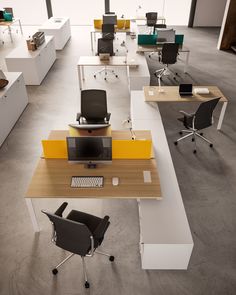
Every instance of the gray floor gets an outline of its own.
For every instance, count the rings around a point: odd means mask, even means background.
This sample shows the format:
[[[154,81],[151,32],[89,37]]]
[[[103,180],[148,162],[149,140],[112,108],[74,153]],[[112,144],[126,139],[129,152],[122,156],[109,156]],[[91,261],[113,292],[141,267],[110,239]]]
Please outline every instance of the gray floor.
[[[40,140],[46,137],[51,129],[65,129],[68,123],[73,122],[79,106],[79,93],[76,68],[76,63],[80,55],[88,55],[90,41],[87,27],[73,27],[72,37],[63,51],[57,53],[57,60],[41,85],[27,87],[30,103],[0,150],[0,294],[61,294],[65,295],[84,294],[153,294],[167,295],[236,294],[236,199],[236,171],[235,126],[236,78],[235,55],[215,50],[219,31],[215,29],[196,29],[178,28],[179,32],[184,32],[186,45],[190,47],[191,51],[189,74],[185,75],[181,72],[183,65],[174,66],[181,76],[180,81],[189,81],[197,85],[217,85],[230,100],[221,132],[216,131],[214,127],[206,131],[206,135],[215,143],[213,151],[205,143],[199,142],[197,155],[192,154],[192,142],[180,143],[177,148],[172,143],[178,136],[178,132],[181,127],[176,119],[180,108],[188,111],[196,109],[196,104],[162,104],[160,107],[183,199],[195,244],[188,271],[141,271],[138,245],[139,239],[139,228],[137,203],[133,200],[69,200],[69,207],[99,215],[111,215],[111,224],[102,248],[116,256],[116,261],[112,264],[103,257],[96,256],[92,259],[87,258],[87,265],[91,287],[90,291],[84,289],[80,258],[74,258],[63,267],[57,277],[53,277],[50,271],[53,266],[67,255],[50,243],[51,228],[46,218],[40,213],[40,209],[55,209],[62,202],[49,200],[34,201],[42,230],[39,235],[34,235],[24,200],[24,195],[41,151]],[[106,83],[100,76],[95,82],[90,71],[86,71],[86,87],[107,88],[109,109],[112,114],[111,122],[114,129],[122,129],[122,121],[129,115],[129,97],[125,75],[119,72],[121,78],[117,80],[112,78]],[[0,67],[5,68],[3,58],[22,38],[17,35],[15,45],[11,44],[5,34],[6,43],[0,49]],[[155,61],[148,59],[151,73],[159,66]],[[165,78],[164,83],[168,85],[177,84],[173,79]],[[37,30],[25,27],[26,36],[30,30]],[[156,79],[152,77],[152,85],[156,84]],[[215,113],[218,118],[220,105]]]

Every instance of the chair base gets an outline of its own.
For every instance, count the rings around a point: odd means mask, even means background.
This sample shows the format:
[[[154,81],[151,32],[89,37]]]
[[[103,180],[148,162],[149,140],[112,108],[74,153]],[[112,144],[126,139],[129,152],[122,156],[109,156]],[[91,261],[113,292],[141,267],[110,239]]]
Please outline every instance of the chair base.
[[[178,145],[178,142],[192,136],[192,141],[193,141],[195,145],[195,150],[194,148],[193,153],[195,153],[197,152],[196,139],[197,137],[208,143],[211,148],[213,147],[213,143],[205,137],[204,138],[203,133],[196,132],[198,131],[194,129],[187,130],[185,129],[179,132],[181,136],[183,133],[187,133],[187,134],[181,137],[174,142],[175,145]]]
[[[103,71],[105,75],[104,80],[108,80],[107,79],[108,72],[109,73],[113,74],[117,79],[118,77],[118,76],[115,72],[114,70],[109,69],[106,67],[105,67],[100,70],[95,72],[94,74],[94,78],[96,78],[97,74],[101,74]]]
[[[167,76],[172,75],[174,80],[176,80],[176,77],[180,75],[176,72],[175,73],[170,70],[166,65],[164,68],[160,69],[155,71],[154,74],[158,79],[158,80],[162,80],[163,75],[164,76]],[[154,55],[154,52],[153,53]]]
[[[84,280],[85,283],[84,284],[85,288],[89,288],[90,287],[90,283],[89,285],[87,274],[85,260],[85,256],[81,256],[83,268]],[[60,267],[67,261],[76,254],[72,253],[68,256],[55,267],[52,271],[53,275],[57,275],[58,271],[59,266]],[[109,257],[109,259],[112,263],[115,259],[115,257],[109,254],[99,251],[95,250],[94,254],[95,253]]]

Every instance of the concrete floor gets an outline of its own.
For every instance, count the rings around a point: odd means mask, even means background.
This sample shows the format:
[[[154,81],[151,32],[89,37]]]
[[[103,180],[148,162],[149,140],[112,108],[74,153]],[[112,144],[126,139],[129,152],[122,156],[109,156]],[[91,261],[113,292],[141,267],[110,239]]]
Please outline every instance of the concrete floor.
[[[116,260],[112,265],[106,258],[98,256],[87,260],[87,265],[91,289],[84,291],[81,258],[74,258],[62,267],[56,278],[51,273],[51,268],[66,256],[65,252],[50,243],[51,228],[47,218],[40,213],[41,209],[55,210],[61,202],[60,200],[38,200],[34,202],[42,231],[38,234],[34,235],[24,200],[25,193],[38,159],[41,153],[40,140],[47,137],[50,129],[66,129],[68,123],[72,123],[79,108],[79,93],[76,66],[79,55],[90,55],[90,39],[88,27],[72,27],[72,37],[63,51],[57,53],[57,60],[41,85],[27,87],[30,103],[6,140],[0,150],[0,294],[56,294],[60,295],[89,294],[117,294],[201,295],[236,294],[236,188],[235,184],[236,174],[235,122],[236,110],[235,105],[236,99],[235,76],[236,78],[235,55],[215,50],[219,31],[215,29],[197,29],[177,28],[185,34],[185,43],[191,50],[189,73],[185,76],[182,72],[183,64],[175,66],[181,76],[180,81],[190,81],[197,85],[217,85],[230,100],[221,132],[216,131],[215,126],[206,131],[206,135],[214,142],[214,150],[210,149],[206,144],[199,142],[197,155],[192,154],[192,142],[181,143],[177,148],[172,143],[178,136],[178,132],[181,126],[176,119],[179,115],[177,110],[182,109],[188,111],[195,110],[198,104],[161,104],[160,108],[187,215],[195,244],[188,271],[141,271],[139,249],[139,225],[137,204],[135,200],[70,200],[67,212],[73,208],[101,216],[108,214],[111,218],[111,224],[103,244],[103,249],[115,255]],[[101,88],[107,89],[109,110],[112,114],[111,122],[114,129],[122,129],[122,121],[129,115],[129,96],[125,75],[119,69],[120,79],[111,78],[107,83],[101,78],[93,79],[91,69],[86,74],[86,87]],[[5,34],[5,44],[0,49],[0,65],[5,71],[4,57],[22,38],[16,35],[16,42],[12,45]],[[148,60],[151,74],[159,65],[155,61]],[[167,78],[163,81],[167,85],[177,84],[174,80]],[[37,28],[24,28],[26,36]],[[217,118],[219,114],[220,105],[215,112]],[[154,86],[157,81],[153,77],[151,82]]]

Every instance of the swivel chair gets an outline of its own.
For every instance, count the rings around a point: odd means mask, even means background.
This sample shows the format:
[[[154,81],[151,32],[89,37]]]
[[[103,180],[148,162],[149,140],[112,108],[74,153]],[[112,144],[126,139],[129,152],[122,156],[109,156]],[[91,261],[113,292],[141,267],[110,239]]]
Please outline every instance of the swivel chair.
[[[111,114],[107,112],[107,97],[106,92],[105,90],[95,89],[90,89],[86,90],[82,90],[81,93],[81,112],[77,113],[77,117],[76,120],[77,120],[79,124],[107,124],[109,127],[109,122]]]
[[[182,122],[186,129],[179,131],[180,135],[184,134],[182,133],[186,133],[188,134],[180,138],[176,141],[173,143],[178,146],[178,142],[192,136],[192,140],[195,144],[195,150],[194,148],[193,153],[197,153],[196,146],[196,137],[200,138],[209,144],[210,147],[213,147],[213,143],[203,136],[203,133],[199,133],[200,130],[210,127],[213,123],[213,119],[212,115],[215,108],[217,104],[221,97],[220,97],[201,103],[196,112],[191,114],[189,114],[183,111],[179,111],[184,115],[184,117],[177,119]]]
[[[160,88],[162,77],[170,74],[171,73],[168,67],[170,64],[174,64],[178,61],[177,60],[179,45],[176,43],[164,43],[162,49],[161,53],[159,55],[159,62],[163,64],[164,66],[164,67],[160,69],[155,71],[154,74],[158,79],[159,86]],[[174,77],[172,78],[176,79],[177,73],[174,74]]]
[[[101,56],[104,54],[106,54],[110,56],[112,56],[114,55],[113,44],[113,39],[100,38],[99,37],[98,42],[97,54]],[[101,70],[97,71],[93,74],[95,79],[97,76],[97,74],[101,74],[103,71],[105,75],[104,78],[104,80],[108,80],[107,79],[108,72],[112,73],[117,79],[118,77],[118,75],[113,71],[115,70],[109,69],[108,70],[107,65],[105,65]]]
[[[82,260],[84,277],[85,283],[85,289],[90,287],[87,276],[85,264],[85,257],[92,257],[95,253],[104,255],[109,257],[109,261],[114,261],[114,256],[95,250],[103,243],[104,236],[110,223],[109,220],[109,216],[105,216],[104,218],[100,218],[86,213],[75,210],[71,211],[65,219],[62,215],[68,203],[64,202],[56,211],[55,213],[51,213],[42,209],[42,213],[46,214],[51,222],[53,227],[52,238],[52,242],[57,246],[67,251],[71,252],[71,254],[55,267],[52,272],[55,276],[58,272],[58,268],[62,266],[69,259],[76,254],[81,256]]]
[[[152,26],[153,28],[155,24],[156,26],[158,13],[156,12],[149,12],[147,13],[146,14],[146,24],[147,26],[152,28]],[[151,35],[151,30],[149,32]]]

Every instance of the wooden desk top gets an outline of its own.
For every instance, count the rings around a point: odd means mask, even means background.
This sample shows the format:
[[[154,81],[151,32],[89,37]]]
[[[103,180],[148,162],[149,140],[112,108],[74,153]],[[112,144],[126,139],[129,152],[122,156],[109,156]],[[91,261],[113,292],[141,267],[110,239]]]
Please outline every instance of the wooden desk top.
[[[111,56],[109,60],[105,61],[100,60],[99,56],[80,56],[79,60],[77,64],[79,66],[102,66],[106,65],[115,66],[138,66],[138,63],[134,60],[136,59],[127,59],[126,56]]]
[[[100,198],[150,198],[161,199],[161,195],[160,182],[157,171],[156,163],[155,159],[147,160],[113,160],[111,165],[100,165],[95,169],[87,169],[81,164],[70,164],[67,160],[57,159],[40,159],[33,176],[26,195],[26,198]],[[104,176],[104,184],[103,188],[71,188],[70,185],[72,176]],[[144,183],[143,171],[150,171],[152,182],[150,183]],[[113,186],[112,184],[112,177],[119,177],[119,186]]]
[[[229,101],[227,99],[219,89],[217,86],[195,86],[195,88],[208,88],[210,92],[209,94],[194,94],[194,91],[192,96],[187,96],[181,97],[179,94],[179,86],[164,86],[160,87],[164,90],[164,92],[160,92],[158,91],[159,87],[157,86],[144,86],[144,93],[145,101],[148,102],[202,102],[207,101],[209,100],[217,97],[221,97],[220,102],[225,102]]]

